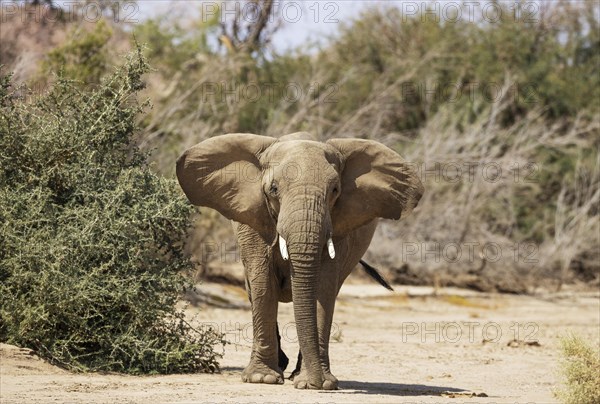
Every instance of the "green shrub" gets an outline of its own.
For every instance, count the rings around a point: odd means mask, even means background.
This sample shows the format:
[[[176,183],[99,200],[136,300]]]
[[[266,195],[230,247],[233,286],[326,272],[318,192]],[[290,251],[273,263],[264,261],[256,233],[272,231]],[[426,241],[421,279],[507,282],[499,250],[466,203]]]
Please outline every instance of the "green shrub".
[[[59,77],[47,93],[32,102],[18,97],[7,76],[2,78],[0,90],[0,324],[0,341],[36,349],[42,357],[71,370],[119,371],[129,373],[156,373],[214,371],[218,369],[216,344],[222,343],[221,336],[210,330],[196,331],[185,320],[183,312],[175,307],[178,297],[190,285],[183,273],[191,266],[183,251],[183,242],[191,210],[174,181],[157,176],[148,167],[145,156],[135,146],[136,118],[145,105],[137,103],[136,93],[144,87],[140,77],[148,70],[139,50],[137,56],[129,55],[126,64],[104,79],[96,90],[82,90],[81,84]]]
[[[563,373],[566,380],[564,389],[557,392],[557,395],[563,403],[574,404],[600,403],[600,351],[589,345],[579,337],[574,335],[570,335],[561,340],[562,350],[564,356],[563,369]]]

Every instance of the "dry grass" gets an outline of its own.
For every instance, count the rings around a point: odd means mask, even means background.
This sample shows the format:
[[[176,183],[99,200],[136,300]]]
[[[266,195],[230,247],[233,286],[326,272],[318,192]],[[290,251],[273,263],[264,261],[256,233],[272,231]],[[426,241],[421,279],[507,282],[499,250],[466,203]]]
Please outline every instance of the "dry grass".
[[[395,305],[408,305],[410,302],[410,297],[405,293],[392,293],[394,294],[387,295],[383,297],[378,297],[378,299],[384,299],[389,302],[391,302]]]
[[[561,344],[563,356],[562,371],[565,380],[564,387],[556,392],[556,396],[563,402],[567,404],[577,404],[600,403],[600,353],[596,340],[596,347],[594,347],[580,337],[575,335],[570,335],[565,337],[561,340]]]
[[[479,301],[462,296],[456,295],[443,295],[438,297],[439,299],[448,303],[452,305],[463,307],[483,309],[491,309],[496,308],[488,304],[484,304]]]
[[[448,110],[440,110],[419,133],[419,142],[404,151],[406,159],[426,168],[420,173],[427,191],[412,216],[401,222],[384,221],[379,226],[368,258],[378,265],[396,271],[405,262],[413,275],[446,286],[470,286],[480,290],[492,290],[521,293],[533,291],[536,286],[557,287],[573,279],[570,269],[575,261],[586,254],[592,254],[583,265],[594,269],[593,259],[598,259],[597,250],[600,223],[597,219],[600,180],[598,160],[594,167],[586,167],[577,155],[584,150],[594,150],[594,134],[600,130],[599,116],[577,119],[566,132],[563,127],[567,122],[548,124],[540,113],[532,112],[522,120],[505,129],[498,120],[499,113],[511,105],[511,100],[504,100],[491,108],[476,121],[458,130],[460,118]],[[552,172],[540,156],[540,148],[565,151],[572,150],[578,163],[573,176],[564,177],[559,195],[544,195],[544,177],[559,175]],[[437,169],[436,164],[445,167],[457,166],[464,168],[458,182],[444,180],[443,171]],[[523,217],[523,209],[543,211],[547,217]],[[496,166],[502,174],[494,180],[482,170]],[[472,177],[464,170],[470,164],[477,164]],[[409,247],[417,251],[410,254]],[[495,251],[501,251],[497,259]]]

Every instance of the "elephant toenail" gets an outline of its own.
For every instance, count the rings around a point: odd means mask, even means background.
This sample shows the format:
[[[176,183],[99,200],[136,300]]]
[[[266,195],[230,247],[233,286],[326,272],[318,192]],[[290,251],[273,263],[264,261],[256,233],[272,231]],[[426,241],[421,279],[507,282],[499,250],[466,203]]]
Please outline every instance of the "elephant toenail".
[[[275,384],[279,382],[279,378],[273,375],[266,375],[264,378],[264,383],[271,384]]]
[[[263,382],[264,375],[256,373],[252,375],[251,374],[250,382],[253,383],[259,383]]]
[[[323,389],[326,390],[337,390],[337,383],[327,380],[323,383]]]

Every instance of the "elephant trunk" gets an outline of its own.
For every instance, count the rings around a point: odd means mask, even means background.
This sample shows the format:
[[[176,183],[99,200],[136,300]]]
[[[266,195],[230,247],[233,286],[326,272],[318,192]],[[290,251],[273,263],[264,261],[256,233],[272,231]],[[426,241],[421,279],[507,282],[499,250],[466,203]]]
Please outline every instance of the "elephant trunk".
[[[322,388],[323,376],[319,354],[316,299],[317,295],[316,291],[318,283],[318,266],[313,262],[308,262],[301,259],[291,258],[292,266],[292,297],[294,304],[294,313],[299,343],[303,358],[303,365],[308,373],[308,381],[310,387],[318,389]],[[295,253],[291,249],[290,254],[293,258]]]
[[[307,372],[309,388],[321,389],[323,384],[323,373],[319,353],[319,343],[317,323],[317,293],[322,253],[330,226],[322,198],[318,198],[312,197],[297,198],[294,204],[287,209],[281,211],[279,225],[280,235],[286,240],[291,266],[291,274],[292,296],[294,307],[294,313],[300,349],[303,359],[303,368]]]

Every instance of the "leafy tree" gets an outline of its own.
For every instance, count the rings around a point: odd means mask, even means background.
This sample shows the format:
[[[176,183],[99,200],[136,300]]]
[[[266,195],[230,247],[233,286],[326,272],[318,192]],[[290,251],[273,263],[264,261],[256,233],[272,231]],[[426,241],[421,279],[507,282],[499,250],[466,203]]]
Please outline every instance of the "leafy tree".
[[[64,44],[50,51],[43,65],[43,71],[47,77],[53,71],[63,70],[62,74],[66,77],[86,85],[93,84],[98,84],[108,68],[108,54],[107,45],[112,35],[112,31],[105,19],[100,19],[92,31],[87,32],[82,28],[76,28],[71,34],[71,38]]]

